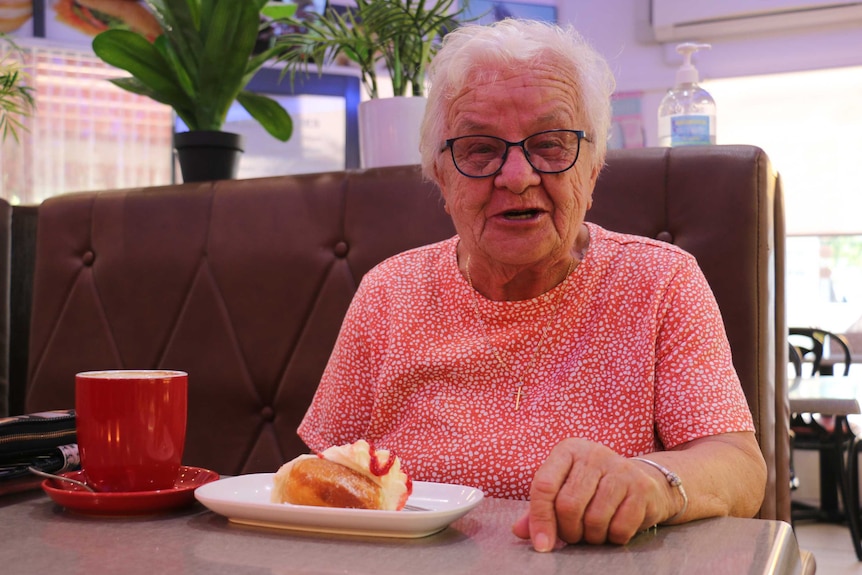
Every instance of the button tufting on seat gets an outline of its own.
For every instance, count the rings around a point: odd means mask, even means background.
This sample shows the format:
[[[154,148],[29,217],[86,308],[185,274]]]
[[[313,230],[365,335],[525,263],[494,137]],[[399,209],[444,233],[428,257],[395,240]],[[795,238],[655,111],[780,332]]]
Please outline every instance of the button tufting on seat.
[[[95,259],[95,255],[93,251],[89,250],[82,255],[82,263],[86,266],[91,266]]]
[[[338,257],[342,258],[346,256],[349,250],[348,244],[344,241],[340,241],[334,245],[334,254]]]
[[[261,411],[261,416],[263,420],[269,422],[273,421],[275,414],[273,408],[269,406],[265,406]]]
[[[657,234],[656,239],[663,242],[669,243],[673,243],[673,238],[672,234],[668,231],[662,231]]]

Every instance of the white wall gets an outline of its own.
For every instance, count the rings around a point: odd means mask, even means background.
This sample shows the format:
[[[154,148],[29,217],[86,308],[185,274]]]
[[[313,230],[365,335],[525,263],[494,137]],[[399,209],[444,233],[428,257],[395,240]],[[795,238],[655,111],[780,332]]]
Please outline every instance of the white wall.
[[[676,70],[681,61],[672,44],[664,45],[653,41],[649,20],[650,0],[556,0],[559,23],[572,23],[608,60],[616,75],[618,92],[643,91],[642,109],[648,145],[656,145],[656,111],[665,90],[673,84]],[[721,40],[711,39],[712,49],[698,54],[696,64],[702,79],[708,79],[862,65],[862,25],[858,22],[806,30],[800,29],[783,32],[766,33],[756,37],[729,37]],[[690,0],[694,2],[721,1],[717,0]]]

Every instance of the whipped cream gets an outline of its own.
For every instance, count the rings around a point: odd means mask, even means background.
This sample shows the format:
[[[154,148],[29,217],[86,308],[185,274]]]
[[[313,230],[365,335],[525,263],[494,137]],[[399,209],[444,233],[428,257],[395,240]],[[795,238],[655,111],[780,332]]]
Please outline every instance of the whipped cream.
[[[381,508],[385,510],[395,510],[401,507],[401,503],[405,501],[411,490],[411,485],[407,474],[402,471],[400,459],[384,449],[373,450],[367,441],[359,440],[352,444],[331,447],[325,450],[320,454],[323,458],[345,466],[365,475],[381,487]],[[388,468],[387,472],[379,474],[374,471]],[[372,450],[375,461],[372,464]],[[390,457],[394,459],[390,466]]]

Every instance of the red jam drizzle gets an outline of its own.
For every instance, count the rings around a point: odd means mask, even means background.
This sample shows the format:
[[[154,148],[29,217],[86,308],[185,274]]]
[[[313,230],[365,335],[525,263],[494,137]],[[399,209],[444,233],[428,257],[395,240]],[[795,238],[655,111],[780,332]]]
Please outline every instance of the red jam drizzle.
[[[371,473],[377,476],[382,476],[387,474],[392,467],[395,461],[395,456],[390,453],[386,462],[382,466],[374,448],[374,447],[369,444],[369,454],[370,456],[369,469]]]
[[[370,458],[369,465],[369,471],[376,476],[381,477],[389,473],[395,462],[396,458],[390,451],[388,458],[385,463],[381,464],[380,459],[377,454],[377,450],[369,443],[369,454]],[[408,476],[406,480],[407,494],[412,494],[412,479]],[[317,458],[326,459],[322,452],[316,452]]]

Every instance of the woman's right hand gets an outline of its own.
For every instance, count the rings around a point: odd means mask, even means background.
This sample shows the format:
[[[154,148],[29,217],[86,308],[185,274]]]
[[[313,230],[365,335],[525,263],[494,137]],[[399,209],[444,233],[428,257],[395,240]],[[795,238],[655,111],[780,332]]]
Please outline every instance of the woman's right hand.
[[[529,511],[512,526],[514,534],[524,539],[530,538],[536,551],[551,551],[558,539],[568,543],[586,542],[596,544],[607,543],[625,544],[638,533],[676,514],[681,509],[682,500],[660,472],[641,462],[627,459],[603,445],[583,439],[570,438],[557,443],[537,472],[531,485]]]

